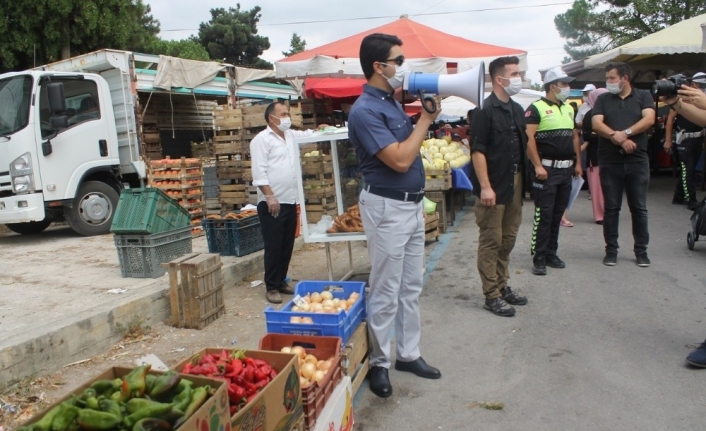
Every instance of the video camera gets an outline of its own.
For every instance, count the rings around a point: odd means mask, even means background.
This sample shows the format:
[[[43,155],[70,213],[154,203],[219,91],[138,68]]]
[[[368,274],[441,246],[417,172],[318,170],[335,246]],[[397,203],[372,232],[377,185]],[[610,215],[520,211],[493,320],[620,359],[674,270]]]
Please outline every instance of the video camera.
[[[676,74],[666,79],[666,80],[656,80],[652,86],[652,95],[660,97],[662,96],[669,97],[677,96],[677,92],[681,87],[683,85],[690,85],[693,80],[682,74]]]

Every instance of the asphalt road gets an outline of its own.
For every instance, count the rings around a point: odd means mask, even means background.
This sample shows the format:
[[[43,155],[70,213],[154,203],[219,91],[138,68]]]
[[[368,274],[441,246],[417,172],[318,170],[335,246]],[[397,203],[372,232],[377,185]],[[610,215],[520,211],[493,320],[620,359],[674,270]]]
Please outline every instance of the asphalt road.
[[[423,326],[422,353],[427,362],[440,368],[444,377],[434,382],[392,370],[393,397],[381,400],[364,387],[357,396],[355,415],[357,431],[368,430],[690,430],[703,429],[706,422],[706,371],[688,367],[683,358],[706,337],[706,239],[690,252],[686,245],[690,211],[670,204],[674,180],[665,174],[652,180],[648,202],[651,239],[648,251],[653,266],[641,269],[635,265],[629,212],[626,201],[621,216],[621,246],[617,267],[602,266],[604,250],[601,227],[593,223],[590,202],[582,191],[570,215],[576,226],[561,229],[559,255],[568,263],[566,269],[550,269],[547,277],[532,276],[529,243],[533,204],[526,200],[521,228],[511,263],[511,286],[521,289],[529,298],[529,305],[519,308],[515,318],[497,317],[482,308],[483,298],[476,268],[477,229],[472,210],[462,212],[453,228],[427,255],[428,275],[421,300]],[[503,403],[503,410],[489,410],[478,405],[489,402]]]

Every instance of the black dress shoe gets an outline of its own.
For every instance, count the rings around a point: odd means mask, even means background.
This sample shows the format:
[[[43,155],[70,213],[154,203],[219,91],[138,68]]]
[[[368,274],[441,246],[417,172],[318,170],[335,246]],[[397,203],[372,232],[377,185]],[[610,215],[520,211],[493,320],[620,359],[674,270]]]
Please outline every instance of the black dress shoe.
[[[546,260],[544,256],[535,259],[533,268],[532,273],[535,275],[543,276],[547,274],[546,267]]]
[[[392,387],[389,378],[388,369],[383,367],[374,366],[370,367],[369,376],[370,381],[369,385],[372,392],[379,397],[386,398],[392,395]]]
[[[414,373],[416,375],[423,378],[434,379],[438,379],[442,376],[439,370],[429,365],[424,361],[422,357],[420,357],[412,362],[407,362],[396,360],[395,365],[395,369],[399,371],[408,372]]]

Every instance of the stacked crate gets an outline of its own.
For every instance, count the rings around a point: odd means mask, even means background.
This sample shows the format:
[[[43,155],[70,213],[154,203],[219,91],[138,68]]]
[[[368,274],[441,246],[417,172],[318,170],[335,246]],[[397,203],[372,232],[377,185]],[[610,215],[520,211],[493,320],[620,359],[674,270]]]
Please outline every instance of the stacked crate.
[[[333,121],[333,108],[331,99],[322,99],[308,98],[290,102],[290,114],[293,110],[296,115],[301,115],[302,119],[301,127],[304,129],[314,129],[321,124],[331,124]],[[296,124],[293,117],[292,125]]]
[[[213,146],[211,141],[197,142],[191,142],[191,156],[196,158],[205,159],[210,159],[213,157],[212,148]]]
[[[307,217],[307,223],[317,223],[325,215],[329,215],[334,218],[337,214],[337,209],[335,187],[333,175],[333,170],[332,155],[321,153],[317,144],[311,144],[302,147],[301,168],[305,199],[305,206]],[[318,155],[311,155],[315,154],[318,150]]]
[[[205,205],[203,164],[201,160],[194,158],[168,159],[152,160],[149,165],[148,179],[150,186],[164,191],[166,195],[177,201],[182,207],[188,211],[191,217],[192,232],[195,236],[203,234],[201,222],[206,213]]]
[[[162,158],[162,149],[159,129],[158,126],[157,116],[153,113],[146,113],[142,120],[142,130],[143,152],[144,156],[149,160],[157,160]]]

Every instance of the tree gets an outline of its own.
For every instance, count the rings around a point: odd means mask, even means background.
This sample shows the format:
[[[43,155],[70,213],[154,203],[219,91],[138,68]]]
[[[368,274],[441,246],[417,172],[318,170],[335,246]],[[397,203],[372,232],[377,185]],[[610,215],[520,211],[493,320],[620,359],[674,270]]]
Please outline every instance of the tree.
[[[206,61],[210,60],[209,54],[199,41],[193,38],[180,40],[164,40],[156,38],[143,50],[144,53],[153,54],[164,55],[194,60]]]
[[[542,84],[538,83],[533,83],[530,85],[530,89],[536,91],[544,91],[544,88]]]
[[[261,8],[256,6],[249,10],[242,10],[239,2],[236,8],[216,8],[210,10],[211,20],[207,23],[201,23],[198,37],[201,44],[209,53],[211,58],[221,60],[236,65],[272,69],[272,64],[260,59],[264,51],[270,48],[269,38],[258,35],[257,25],[261,17]]]
[[[13,1],[4,2],[4,16],[0,18],[0,71],[24,69],[104,48],[125,49],[139,49],[155,37],[159,30],[159,23],[150,14],[150,7],[141,0],[56,0],[52,1]]]
[[[642,0],[633,2],[622,0],[575,0],[572,6],[567,12],[555,16],[555,25],[561,36],[566,39],[564,48],[573,60],[581,59],[597,53],[605,51],[643,37],[684,20],[706,12],[706,2],[689,0]]]
[[[288,57],[298,53],[306,50],[306,41],[303,39],[295,32],[292,36],[290,43],[290,51],[281,53],[286,57]]]

